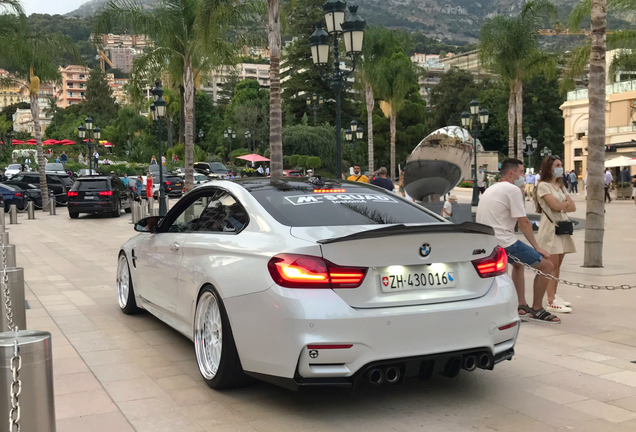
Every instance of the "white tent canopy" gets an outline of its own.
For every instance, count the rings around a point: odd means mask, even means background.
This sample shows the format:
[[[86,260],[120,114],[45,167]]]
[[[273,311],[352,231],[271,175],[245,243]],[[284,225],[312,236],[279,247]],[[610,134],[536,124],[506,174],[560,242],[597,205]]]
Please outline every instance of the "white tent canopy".
[[[620,167],[629,166],[636,166],[636,158],[631,158],[624,156],[621,156],[605,161],[605,167],[608,168]]]

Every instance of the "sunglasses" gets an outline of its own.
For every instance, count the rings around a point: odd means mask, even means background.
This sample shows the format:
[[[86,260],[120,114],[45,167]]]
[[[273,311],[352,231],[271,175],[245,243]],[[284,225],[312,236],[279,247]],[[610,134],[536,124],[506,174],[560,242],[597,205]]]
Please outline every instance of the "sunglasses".
[[[553,155],[549,156],[551,160],[561,160],[560,156],[556,155]]]

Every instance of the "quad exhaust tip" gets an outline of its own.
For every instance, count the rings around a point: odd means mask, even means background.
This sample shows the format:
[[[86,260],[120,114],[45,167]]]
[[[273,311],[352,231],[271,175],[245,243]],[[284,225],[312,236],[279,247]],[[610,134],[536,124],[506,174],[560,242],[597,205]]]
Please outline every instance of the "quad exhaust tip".
[[[467,371],[471,372],[475,370],[477,368],[478,364],[478,360],[476,356],[472,355],[467,355],[469,356],[464,357],[462,368]]]
[[[367,376],[370,383],[374,385],[380,385],[384,382],[385,376],[384,372],[380,369],[378,368],[372,368],[367,374]]]
[[[401,374],[399,369],[395,367],[389,367],[385,369],[385,377],[387,382],[391,384],[396,384],[400,379]]]
[[[479,368],[484,369],[491,369],[493,365],[493,360],[491,356],[485,353],[484,353],[480,355],[479,360]]]

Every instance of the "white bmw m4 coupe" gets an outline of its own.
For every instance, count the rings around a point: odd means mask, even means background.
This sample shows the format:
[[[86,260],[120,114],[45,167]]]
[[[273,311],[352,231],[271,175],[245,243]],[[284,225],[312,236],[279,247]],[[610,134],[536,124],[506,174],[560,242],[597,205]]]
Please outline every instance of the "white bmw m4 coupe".
[[[183,197],[165,216],[142,219],[134,228],[141,233],[124,243],[118,257],[117,293],[122,312],[130,314],[145,309],[193,341],[199,370],[210,387],[218,389],[240,385],[249,376],[292,389],[321,385],[350,387],[363,380],[376,385],[401,383],[407,377],[430,378],[436,372],[452,378],[462,370],[491,369],[498,363],[512,358],[519,329],[515,289],[507,273],[507,255],[496,243],[492,228],[474,223],[450,224],[431,212],[395,194],[368,184],[315,178],[221,180],[198,188]]]

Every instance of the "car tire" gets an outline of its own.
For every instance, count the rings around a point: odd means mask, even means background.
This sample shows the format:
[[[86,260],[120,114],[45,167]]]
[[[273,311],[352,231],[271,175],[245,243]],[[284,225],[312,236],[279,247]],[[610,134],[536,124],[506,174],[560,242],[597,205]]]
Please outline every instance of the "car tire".
[[[75,219],[77,219],[79,217],[79,213],[75,212],[69,212],[69,217]]]
[[[124,252],[121,252],[118,259],[117,280],[116,278],[117,296],[118,302],[121,309],[125,314],[131,315],[136,314],[141,312],[141,309],[137,307],[134,293],[134,289],[127,258]]]
[[[121,205],[120,201],[117,201],[116,206],[116,210],[115,210],[111,213],[112,217],[120,217],[121,213]]]
[[[132,207],[128,207],[126,208],[125,209],[125,213],[129,213],[128,214],[132,212]]]
[[[195,311],[194,326],[194,332],[195,354],[200,373],[208,386],[214,389],[222,389],[241,386],[250,381],[243,371],[235,344],[227,313],[219,295],[212,287],[208,286],[201,291]]]

